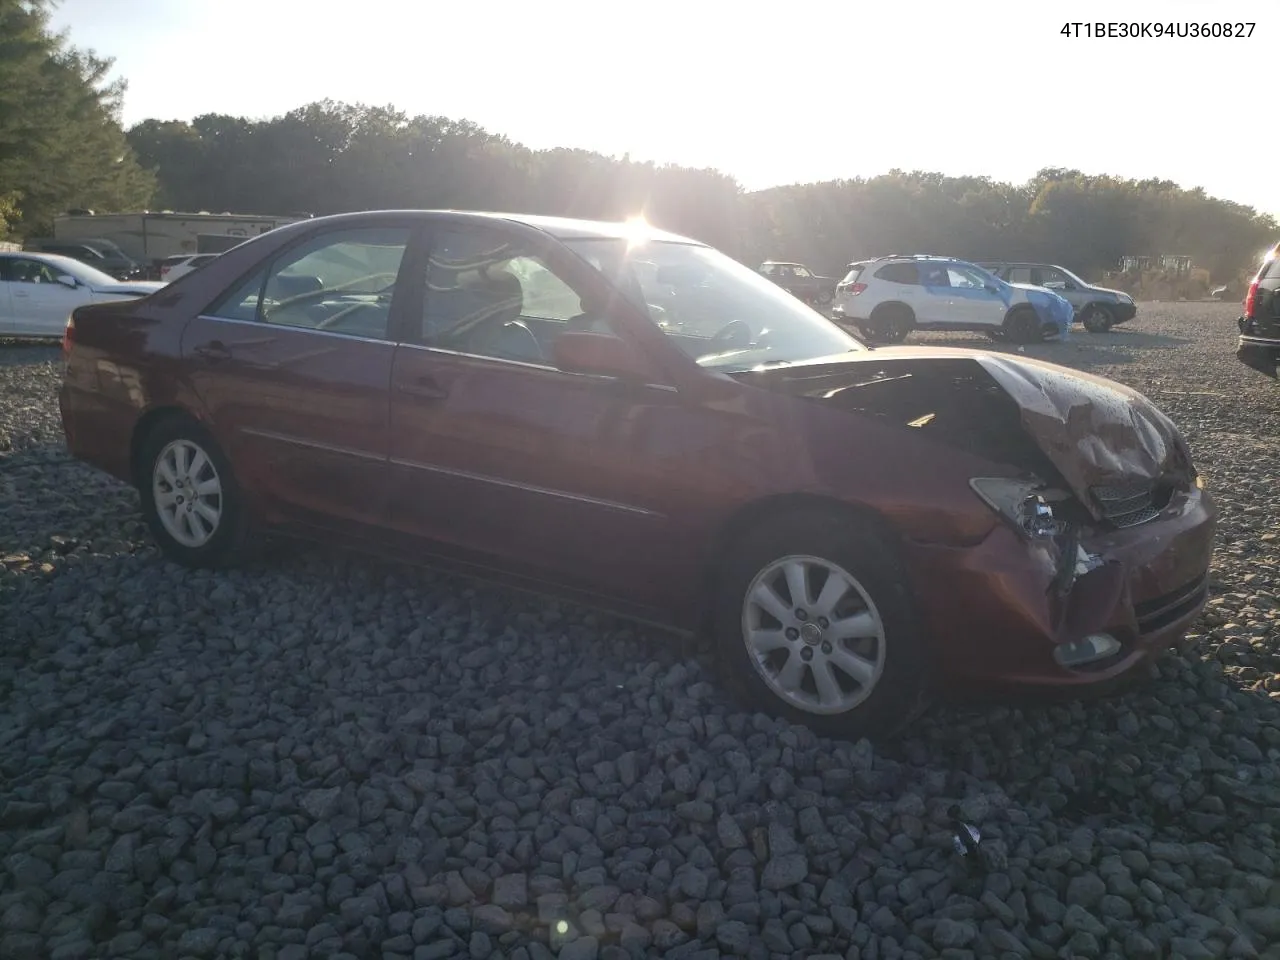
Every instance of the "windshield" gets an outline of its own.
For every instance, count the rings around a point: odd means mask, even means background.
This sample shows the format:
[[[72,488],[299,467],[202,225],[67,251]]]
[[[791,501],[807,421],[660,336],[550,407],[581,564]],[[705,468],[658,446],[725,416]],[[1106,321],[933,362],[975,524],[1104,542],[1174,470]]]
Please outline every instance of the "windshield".
[[[745,371],[762,364],[791,363],[868,349],[851,335],[760,274],[712,248],[673,241],[650,240],[637,243],[622,239],[590,239],[565,240],[565,244],[606,275],[624,296],[648,315],[682,350],[702,366],[728,372]]]
[[[116,285],[119,281],[107,274],[87,264],[69,257],[58,255],[48,255],[44,258],[57,272],[72,276],[82,283],[92,287]]]

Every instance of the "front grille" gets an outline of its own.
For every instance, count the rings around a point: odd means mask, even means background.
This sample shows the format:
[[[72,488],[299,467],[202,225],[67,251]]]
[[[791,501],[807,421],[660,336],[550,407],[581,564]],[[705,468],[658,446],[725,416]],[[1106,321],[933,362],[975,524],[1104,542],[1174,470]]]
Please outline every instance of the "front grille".
[[[1161,629],[1177,621],[1195,609],[1206,597],[1208,588],[1207,575],[1202,574],[1193,580],[1166,594],[1134,605],[1134,611],[1140,633],[1145,635]]]
[[[1125,528],[1148,522],[1158,517],[1160,508],[1156,505],[1156,485],[1150,481],[1140,481],[1134,483],[1119,485],[1102,485],[1091,488],[1091,493],[1100,508],[1105,520],[1117,527]]]

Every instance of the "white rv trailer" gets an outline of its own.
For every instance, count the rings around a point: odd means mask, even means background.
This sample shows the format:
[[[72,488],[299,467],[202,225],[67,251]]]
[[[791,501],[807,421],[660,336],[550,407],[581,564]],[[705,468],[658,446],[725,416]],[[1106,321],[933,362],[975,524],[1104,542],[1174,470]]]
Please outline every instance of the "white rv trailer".
[[[133,259],[143,263],[154,263],[171,256],[204,252],[221,252],[229,247],[280,226],[306,218],[299,216],[267,216],[143,211],[134,213],[96,214],[90,211],[76,211],[54,217],[54,238],[59,241],[111,240]]]

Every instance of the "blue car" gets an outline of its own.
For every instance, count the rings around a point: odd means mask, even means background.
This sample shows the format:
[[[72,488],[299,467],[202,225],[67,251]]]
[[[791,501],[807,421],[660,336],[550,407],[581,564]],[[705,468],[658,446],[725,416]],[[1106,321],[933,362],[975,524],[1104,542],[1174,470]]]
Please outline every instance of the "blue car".
[[[836,291],[831,316],[840,324],[854,328],[871,342],[900,343],[913,330],[956,330],[984,332],[993,339],[1022,343],[1068,338],[1075,309],[1062,295],[1042,287],[1010,283],[969,262],[944,257],[917,255],[894,255],[850,264]]]

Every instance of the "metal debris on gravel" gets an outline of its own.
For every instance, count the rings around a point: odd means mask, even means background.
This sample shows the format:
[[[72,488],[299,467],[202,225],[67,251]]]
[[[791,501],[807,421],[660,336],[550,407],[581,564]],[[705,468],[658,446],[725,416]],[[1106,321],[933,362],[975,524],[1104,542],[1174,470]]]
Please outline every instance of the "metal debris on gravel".
[[[290,549],[237,573],[192,573],[162,562],[146,535],[132,490],[66,457],[56,405],[60,369],[56,348],[0,344],[0,958],[211,958],[664,957],[1031,958],[1280,957],[1280,579],[1280,387],[1235,363],[1232,304],[1145,304],[1133,325],[1025,351],[1117,378],[1144,391],[1181,425],[1223,512],[1210,601],[1191,654],[1162,662],[1150,680],[1125,696],[1092,703],[936,707],[906,741],[882,747],[820,739],[805,729],[741,711],[725,698],[708,662],[658,633],[573,606],[319,548]],[[956,820],[975,829],[981,862],[956,854]],[[923,339],[984,347],[984,340],[927,336]]]

